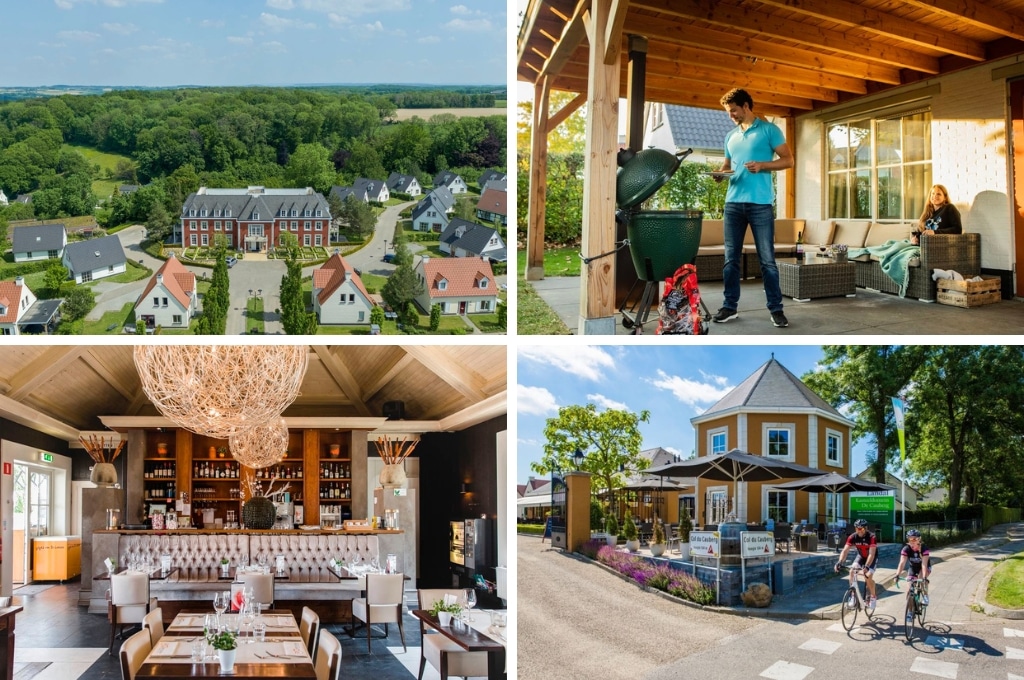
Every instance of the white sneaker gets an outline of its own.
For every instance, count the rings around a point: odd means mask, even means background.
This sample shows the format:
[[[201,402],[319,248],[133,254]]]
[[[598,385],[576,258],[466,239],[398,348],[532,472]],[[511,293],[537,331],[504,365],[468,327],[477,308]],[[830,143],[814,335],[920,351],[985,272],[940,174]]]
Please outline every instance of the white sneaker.
[[[906,617],[906,623],[911,624],[913,623],[914,617],[913,613],[908,613]]]
[[[875,597],[870,597],[869,601],[868,602],[868,609],[873,611],[876,608],[877,604],[877,598]]]

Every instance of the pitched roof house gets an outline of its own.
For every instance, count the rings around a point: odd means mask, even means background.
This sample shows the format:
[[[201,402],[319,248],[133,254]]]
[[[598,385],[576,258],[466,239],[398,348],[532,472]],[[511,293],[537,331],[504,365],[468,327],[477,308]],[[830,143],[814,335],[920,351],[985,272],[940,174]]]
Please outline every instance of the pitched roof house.
[[[125,272],[127,267],[126,258],[119,238],[115,234],[101,238],[69,243],[65,248],[62,263],[69,271],[70,278],[74,279],[79,284]]]
[[[439,187],[443,186],[449,189],[453,194],[466,193],[468,188],[464,180],[457,174],[450,171],[443,171],[436,174],[433,181],[435,187]]]
[[[392,172],[386,181],[387,187],[393,192],[403,193],[412,196],[417,196],[422,194],[422,187],[415,176],[402,174],[396,172]]]
[[[447,187],[439,186],[431,190],[428,195],[433,195],[438,202],[444,207],[445,211],[449,214],[453,212],[456,202],[455,196],[453,194]]]
[[[412,210],[411,220],[413,231],[419,231],[441,233],[449,223],[448,214],[440,197],[432,191],[424,197]]]
[[[385,181],[381,180],[362,178],[357,178],[353,184],[353,191],[357,197],[363,197],[363,201],[385,203],[390,197],[390,191]]]
[[[805,465],[826,472],[850,473],[851,434],[853,423],[815,393],[772,357],[735,388],[700,415],[690,419],[696,431],[696,452],[698,457],[723,454],[735,448],[770,459]],[[718,524],[731,509],[740,522],[759,522],[771,518],[776,521],[794,522],[806,519],[815,526],[838,504],[836,516],[847,516],[840,496],[774,489],[771,482],[747,482],[740,485],[698,479],[694,494],[695,499],[708,499],[707,504],[697,503],[695,519],[698,524]]]
[[[50,259],[60,260],[63,256],[64,250],[67,245],[67,232],[64,224],[45,224],[18,227],[13,229],[12,240],[12,250],[15,262],[23,262]]]
[[[370,314],[374,303],[359,276],[351,265],[339,253],[335,253],[318,269],[313,272],[313,306],[321,324],[369,324]]]
[[[482,189],[488,182],[496,180],[505,180],[507,176],[506,173],[492,169],[488,169],[481,174],[478,180],[478,186]]]
[[[7,197],[2,190],[1,188],[0,191],[0,206],[8,206],[9,202]]]
[[[36,301],[36,297],[24,282],[23,277],[18,277],[13,281],[0,281],[0,335],[20,335],[18,323],[24,316]]]
[[[328,194],[335,197],[343,202],[351,195],[356,195],[352,186],[342,186],[334,185]],[[362,200],[366,200],[361,196],[356,196]]]
[[[687,162],[704,162],[721,163],[724,159],[724,142],[726,134],[736,126],[723,109],[706,109],[675,105],[653,104],[649,111],[644,140],[645,146],[653,146],[664,149],[693,149],[693,153],[687,158]]]
[[[492,223],[500,219],[501,225],[507,225],[507,192],[495,190],[497,189],[487,188],[481,195],[476,207],[476,214],[478,218],[487,222]]]
[[[428,258],[420,260],[415,268],[425,291],[415,301],[427,313],[433,304],[439,304],[443,314],[466,314],[491,312],[496,309],[498,291],[490,263],[479,258]]]
[[[440,237],[439,250],[455,257],[483,257],[493,261],[503,262],[507,259],[506,246],[497,231],[491,228],[459,218],[453,218]]]
[[[139,190],[140,185],[134,184],[121,184],[118,189],[121,195],[128,195],[133,193]]]
[[[198,300],[195,274],[184,267],[173,254],[150,278],[135,305],[136,318],[144,320],[148,328],[159,326],[166,328],[187,328],[191,319],[198,310]]]

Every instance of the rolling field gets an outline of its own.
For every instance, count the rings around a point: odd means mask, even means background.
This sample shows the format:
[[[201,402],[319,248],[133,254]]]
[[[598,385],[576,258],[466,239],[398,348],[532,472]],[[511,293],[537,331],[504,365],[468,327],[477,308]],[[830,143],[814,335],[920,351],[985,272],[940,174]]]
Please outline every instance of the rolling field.
[[[90,165],[99,165],[102,170],[114,171],[119,160],[130,160],[128,157],[99,151],[90,147],[71,145],[65,145],[65,147],[73,150],[84,156]],[[97,180],[92,181],[92,190],[101,200],[110,196],[116,186],[127,183],[122,180]]]
[[[425,108],[423,109],[397,109],[396,114],[396,119],[401,121],[410,119],[417,116],[424,120],[429,120],[429,118],[435,115],[447,113],[453,114],[458,117],[477,117],[499,115],[503,116],[507,115],[507,108]]]

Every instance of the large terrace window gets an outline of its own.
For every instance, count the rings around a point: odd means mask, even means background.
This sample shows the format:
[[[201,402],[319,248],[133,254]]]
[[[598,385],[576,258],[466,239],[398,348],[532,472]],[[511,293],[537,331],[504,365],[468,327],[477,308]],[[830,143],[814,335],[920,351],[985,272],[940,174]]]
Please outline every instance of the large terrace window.
[[[918,110],[882,117],[834,122],[826,126],[826,159],[828,198],[828,217],[836,219],[860,219],[890,222],[906,222],[916,220],[922,212],[932,182],[931,111]]]

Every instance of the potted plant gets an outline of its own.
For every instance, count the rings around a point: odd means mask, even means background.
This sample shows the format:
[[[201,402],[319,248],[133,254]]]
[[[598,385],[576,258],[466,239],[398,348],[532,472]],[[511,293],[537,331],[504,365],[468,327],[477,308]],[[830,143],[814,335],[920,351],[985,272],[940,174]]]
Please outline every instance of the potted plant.
[[[609,514],[606,521],[607,543],[608,545],[613,547],[617,544],[619,528],[617,520],[614,514]]]
[[[623,534],[625,538],[625,547],[630,552],[638,552],[640,544],[636,525],[631,516],[627,514],[623,524]]]
[[[449,626],[453,616],[458,616],[462,611],[462,606],[455,602],[447,604],[442,600],[436,600],[433,604],[430,610],[430,614],[438,618],[440,625],[445,626]]]
[[[207,636],[207,641],[218,653],[221,669],[221,673],[229,673],[233,672],[237,647],[237,638],[234,632],[228,630],[224,630],[218,633],[209,633]]]
[[[225,577],[229,575],[230,562],[228,558],[223,557],[220,562],[222,574]]]
[[[605,526],[604,512],[596,498],[592,498],[590,508],[590,527],[592,539],[604,540],[605,536],[604,532]]]
[[[656,517],[653,527],[653,534],[650,547],[652,556],[658,557],[662,555],[666,548],[666,538],[664,529],[661,522]]]
[[[683,505],[682,513],[680,517],[679,526],[680,553],[682,560],[688,560],[690,556],[690,545],[689,540],[693,525],[687,507]]]

